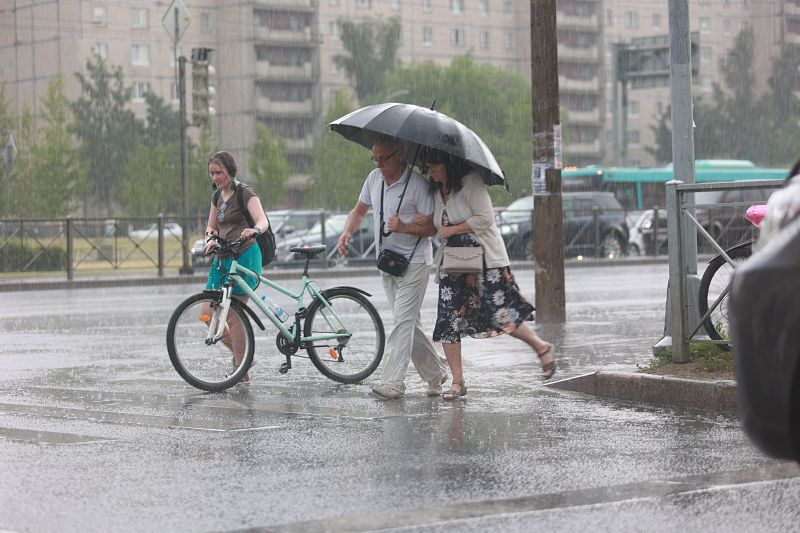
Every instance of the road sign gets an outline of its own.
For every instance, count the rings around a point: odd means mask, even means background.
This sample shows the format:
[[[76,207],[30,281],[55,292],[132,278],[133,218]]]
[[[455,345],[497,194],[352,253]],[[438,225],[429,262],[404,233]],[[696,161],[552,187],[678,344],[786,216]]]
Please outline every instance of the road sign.
[[[177,44],[186,30],[191,21],[191,17],[183,1],[184,0],[173,0],[168,9],[162,18],[162,24],[173,42]]]

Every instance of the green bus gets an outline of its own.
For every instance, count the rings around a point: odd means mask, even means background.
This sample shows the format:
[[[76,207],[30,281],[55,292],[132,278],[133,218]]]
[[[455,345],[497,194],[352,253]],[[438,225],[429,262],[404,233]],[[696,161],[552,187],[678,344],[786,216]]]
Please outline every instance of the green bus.
[[[625,168],[615,167],[605,168],[593,165],[581,168],[567,168],[562,171],[562,187],[563,191],[594,190],[603,190],[613,192],[625,209],[638,210],[659,206],[664,207],[666,202],[665,183],[673,179],[673,170],[671,164],[660,168]],[[780,169],[758,168],[752,161],[738,160],[696,160],[695,165],[695,177],[697,183],[769,179],[784,179],[789,169]]]

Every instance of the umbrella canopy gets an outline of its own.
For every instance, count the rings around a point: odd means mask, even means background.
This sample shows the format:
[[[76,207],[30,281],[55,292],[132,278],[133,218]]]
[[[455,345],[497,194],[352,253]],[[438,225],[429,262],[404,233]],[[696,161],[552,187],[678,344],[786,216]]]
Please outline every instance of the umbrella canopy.
[[[330,129],[370,149],[377,137],[384,135],[396,138],[408,144],[431,148],[462,158],[478,171],[488,185],[505,185],[505,177],[493,154],[479,136],[469,128],[458,121],[437,111],[411,104],[397,103],[383,103],[364,107],[348,114],[330,123]],[[412,165],[416,163],[416,150],[407,150],[406,158]]]

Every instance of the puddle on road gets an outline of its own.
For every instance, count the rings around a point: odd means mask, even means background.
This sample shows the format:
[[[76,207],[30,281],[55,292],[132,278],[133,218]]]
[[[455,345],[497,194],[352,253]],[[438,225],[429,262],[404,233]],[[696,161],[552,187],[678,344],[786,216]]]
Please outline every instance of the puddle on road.
[[[36,444],[68,445],[85,444],[103,441],[113,440],[108,438],[88,436],[77,434],[43,431],[30,430],[14,428],[4,428],[0,427],[0,439]]]

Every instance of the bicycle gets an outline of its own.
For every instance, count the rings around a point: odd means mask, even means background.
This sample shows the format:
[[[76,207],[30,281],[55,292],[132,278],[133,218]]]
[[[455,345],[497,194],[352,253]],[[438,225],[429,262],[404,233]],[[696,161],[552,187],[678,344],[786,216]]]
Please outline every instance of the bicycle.
[[[325,250],[325,245],[291,250],[305,259],[299,290],[295,292],[238,264],[239,254],[234,252],[243,240],[226,241],[216,236],[217,247],[212,253],[234,257],[219,290],[205,290],[184,300],[172,314],[167,330],[167,346],[171,362],[178,374],[190,385],[205,391],[220,392],[244,380],[253,362],[255,341],[251,319],[261,330],[265,330],[264,324],[254,310],[245,303],[232,297],[233,287],[239,287],[262,314],[277,327],[276,346],[286,359],[278,371],[285,375],[292,367],[291,357],[303,348],[316,368],[326,377],[341,383],[358,383],[372,374],[382,359],[385,343],[383,323],[376,309],[368,299],[372,295],[356,287],[339,286],[322,290],[308,275],[309,261]],[[288,328],[245,281],[248,276],[258,279],[256,290],[261,283],[295,300],[296,304],[293,323]],[[307,292],[311,299],[310,305],[303,306]]]
[[[701,317],[705,317],[702,325],[710,339],[717,340],[730,340],[730,334],[728,316],[728,294],[733,274],[737,267],[752,255],[752,249],[755,239],[738,244],[725,250],[725,255],[719,254],[712,258],[704,272],[699,285],[699,312]],[[758,229],[764,211],[763,206],[752,206],[745,217]],[[723,350],[731,351],[731,345],[723,343],[719,345]]]

